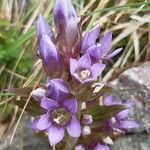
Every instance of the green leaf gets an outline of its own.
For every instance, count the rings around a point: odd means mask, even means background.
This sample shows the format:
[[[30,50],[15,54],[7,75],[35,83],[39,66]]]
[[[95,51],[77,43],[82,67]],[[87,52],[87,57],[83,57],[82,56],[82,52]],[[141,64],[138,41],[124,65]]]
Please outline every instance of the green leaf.
[[[91,108],[84,111],[83,112],[84,114],[88,114],[92,115],[93,121],[93,122],[92,126],[96,127],[100,125],[107,120],[112,117],[116,115],[121,111],[127,108],[124,107],[126,106],[121,105],[117,105],[105,106],[96,105],[96,106]]]
[[[38,102],[32,99],[31,99],[28,104],[25,110],[26,112],[30,114],[30,115],[35,117],[38,116],[42,115],[44,113],[44,109],[41,108]],[[25,105],[26,101],[25,99],[22,99],[18,101],[16,100],[14,101],[17,106],[22,109],[23,109],[24,105]]]

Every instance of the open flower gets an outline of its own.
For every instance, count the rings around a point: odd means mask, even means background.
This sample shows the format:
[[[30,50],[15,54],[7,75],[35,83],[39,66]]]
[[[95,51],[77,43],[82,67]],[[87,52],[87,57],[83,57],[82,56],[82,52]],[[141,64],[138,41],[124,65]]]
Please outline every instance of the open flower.
[[[112,32],[109,32],[100,39],[99,43],[98,43],[94,45],[94,44],[87,49],[86,52],[87,53],[91,56],[92,59],[94,59],[94,61],[105,60],[105,59],[109,59],[113,57],[122,51],[122,48],[119,48],[114,51],[111,54],[110,52],[111,48],[112,36]]]
[[[115,131],[123,132],[124,130],[132,128],[136,128],[139,127],[139,124],[134,121],[130,120],[127,119],[129,118],[127,118],[132,108],[132,104],[127,101],[128,102],[122,103],[121,101],[117,100],[116,100],[111,96],[107,96],[104,100],[103,102],[105,106],[118,105],[123,105],[128,108],[120,112],[115,116],[110,118],[107,122],[108,126],[114,130]]]
[[[77,111],[77,103],[76,99],[72,98],[73,99],[66,99],[68,100],[58,102],[54,100],[47,98],[43,98],[41,101],[41,107],[45,109],[47,112],[43,115],[35,119],[33,123],[33,128],[36,130],[43,130],[47,132],[48,134],[48,138],[51,146],[53,146],[60,142],[63,138],[65,133],[65,128],[70,136],[75,137],[79,137],[81,133],[81,129],[79,121],[76,119],[75,115]]]
[[[91,59],[89,55],[90,54],[86,54],[84,55],[78,60],[71,58],[70,61],[70,71],[72,76],[76,79],[83,84],[86,83],[96,81],[98,76],[101,74],[105,67],[105,64],[96,63],[94,64],[91,63]]]

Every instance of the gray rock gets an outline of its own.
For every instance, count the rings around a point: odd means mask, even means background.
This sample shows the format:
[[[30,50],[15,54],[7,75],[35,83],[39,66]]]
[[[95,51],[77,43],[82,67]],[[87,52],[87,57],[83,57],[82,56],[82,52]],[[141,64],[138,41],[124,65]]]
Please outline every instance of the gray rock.
[[[12,131],[5,137],[3,141],[0,142],[0,150],[35,150],[33,149],[40,150],[49,150],[51,149],[48,143],[47,138],[42,137],[35,133],[31,127],[31,117],[30,117],[26,114],[25,114],[22,119],[19,125],[16,133],[13,140],[12,144],[10,146],[9,144],[12,133]]]
[[[139,150],[149,150],[150,148],[150,136],[149,132],[150,126],[150,62],[147,62],[137,67],[134,67],[125,71],[120,75],[118,79],[112,82],[113,85],[118,87],[119,88],[127,89],[127,91],[119,94],[120,98],[124,100],[128,100],[128,99],[134,103],[134,108],[132,112],[130,114],[129,119],[137,121],[140,125],[140,127],[136,129],[128,130],[128,133],[133,133],[126,136],[124,136],[116,140],[111,148],[113,150],[134,150],[132,149]]]
[[[114,142],[114,145],[111,146],[111,150],[149,150],[150,148],[150,135],[149,135],[145,133],[141,133],[139,134],[139,133],[137,134],[129,135],[121,137]]]

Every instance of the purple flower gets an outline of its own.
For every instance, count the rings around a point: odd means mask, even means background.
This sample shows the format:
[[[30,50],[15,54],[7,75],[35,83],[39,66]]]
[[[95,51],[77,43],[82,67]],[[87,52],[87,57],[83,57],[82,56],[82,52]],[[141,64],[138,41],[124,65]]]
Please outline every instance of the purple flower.
[[[52,41],[51,41],[50,37],[46,34],[44,34],[41,38],[39,42],[39,53],[42,60],[43,66],[47,75],[51,76],[57,73],[57,71],[60,71],[60,57],[56,47]]]
[[[114,51],[115,52],[110,53],[112,38],[112,32],[110,32],[108,33],[102,37],[100,41],[98,42],[100,43],[98,43],[94,45],[94,44],[87,49],[86,52],[87,53],[91,56],[92,60],[97,61],[102,60],[109,59],[113,57],[119,53],[121,52],[122,48],[119,48]]]
[[[86,54],[84,55],[78,60],[71,58],[70,61],[70,71],[72,76],[76,79],[83,84],[86,83],[96,81],[98,76],[101,74],[105,67],[105,64],[96,63],[92,65],[90,56],[88,55],[90,54]]]
[[[105,144],[99,142],[100,143],[96,143],[98,144],[91,150],[109,150],[109,146]]]
[[[57,101],[47,98],[43,98],[41,101],[41,107],[45,109],[47,111],[46,114],[43,115],[35,119],[33,123],[33,128],[36,130],[45,130],[48,134],[48,138],[51,146],[53,146],[60,142],[63,138],[65,133],[65,128],[70,136],[75,137],[79,137],[81,133],[81,129],[79,121],[76,119],[75,115],[77,111],[77,103],[76,99],[73,98],[62,101],[57,102]]]
[[[77,25],[77,16],[74,8],[70,0],[56,0],[56,2],[54,8],[54,19],[56,27],[57,33],[58,34],[57,37],[61,45],[61,48],[65,47],[65,51],[71,50],[74,46],[78,40],[79,33]]]
[[[128,102],[122,103],[121,101],[117,100],[116,100],[111,96],[107,96],[104,100],[103,102],[105,106],[118,105],[123,105],[127,107],[129,109],[124,110],[120,112],[115,116],[110,118],[107,123],[108,123],[108,126],[114,130],[121,132],[124,132],[122,131],[128,129],[132,128],[136,128],[140,126],[134,121],[130,120],[129,121],[127,117],[128,117],[130,110],[131,112],[132,104]]]

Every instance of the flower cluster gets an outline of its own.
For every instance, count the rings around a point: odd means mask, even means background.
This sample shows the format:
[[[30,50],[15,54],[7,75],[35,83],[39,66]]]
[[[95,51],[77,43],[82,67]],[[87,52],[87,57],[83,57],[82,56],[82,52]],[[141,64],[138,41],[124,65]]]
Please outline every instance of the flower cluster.
[[[110,32],[105,35],[101,38],[99,38],[100,31],[100,27],[95,27],[90,31],[85,33],[83,37],[81,32],[78,27],[78,19],[74,8],[70,0],[56,0],[53,12],[54,16],[54,20],[57,34],[54,34],[51,28],[46,20],[40,14],[37,20],[37,26],[36,24],[38,42],[39,46],[39,56],[42,61],[43,68],[47,76],[47,82],[45,88],[39,88],[33,91],[31,94],[38,102],[43,110],[43,114],[35,119],[33,123],[33,128],[37,131],[43,131],[47,133],[49,141],[51,146],[54,146],[61,141],[62,141],[64,136],[67,137],[66,130],[70,137],[78,139],[80,137],[86,135],[83,132],[84,126],[88,121],[88,125],[93,123],[92,116],[87,114],[81,114],[84,112],[83,109],[86,109],[86,105],[82,108],[81,104],[86,104],[80,99],[82,94],[83,96],[89,90],[89,95],[92,96],[93,94],[92,90],[89,89],[94,82],[99,82],[98,79],[101,75],[106,66],[103,62],[103,60],[107,60],[113,57],[119,53],[123,49],[118,47],[114,52],[110,52],[111,49],[112,33]],[[107,127],[120,132],[124,129],[130,127],[135,127],[136,125],[130,121],[125,121],[129,111],[128,109],[122,111],[115,116],[111,117],[105,123]],[[91,148],[96,150],[107,149],[109,148],[101,139]],[[108,97],[104,100],[104,106],[117,105],[119,104],[117,102],[113,102],[112,98]],[[75,149],[84,149],[84,146],[77,141]],[[92,132],[88,132],[89,134]]]

